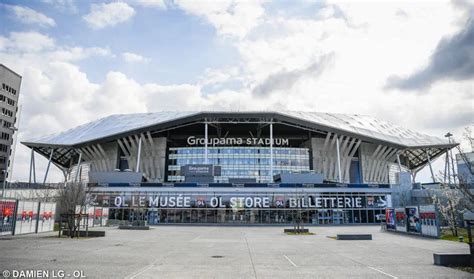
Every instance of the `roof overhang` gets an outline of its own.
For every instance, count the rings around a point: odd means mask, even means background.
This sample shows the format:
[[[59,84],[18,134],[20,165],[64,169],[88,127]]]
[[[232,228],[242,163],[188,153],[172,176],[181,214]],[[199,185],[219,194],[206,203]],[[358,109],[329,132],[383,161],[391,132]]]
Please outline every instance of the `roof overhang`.
[[[441,141],[431,144],[409,145],[400,143],[392,139],[387,140],[382,138],[362,133],[358,133],[318,122],[292,116],[287,113],[271,112],[196,112],[155,124],[138,127],[106,135],[88,140],[68,143],[50,143],[43,141],[24,141],[23,144],[48,158],[53,149],[52,162],[58,166],[65,168],[69,167],[73,158],[78,155],[77,149],[83,147],[100,143],[115,141],[122,138],[149,132],[156,133],[179,128],[200,123],[220,123],[253,124],[258,123],[267,124],[271,123],[285,125],[319,133],[330,133],[359,139],[365,142],[387,146],[403,151],[405,155],[410,161],[410,169],[418,169],[428,163],[428,155],[432,161],[448,150],[458,145],[458,143],[442,143]]]

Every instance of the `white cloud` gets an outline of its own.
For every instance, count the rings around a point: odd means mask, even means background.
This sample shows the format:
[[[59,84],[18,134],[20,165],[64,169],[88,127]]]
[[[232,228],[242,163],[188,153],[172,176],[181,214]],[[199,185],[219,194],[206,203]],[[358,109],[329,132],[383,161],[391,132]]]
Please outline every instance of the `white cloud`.
[[[114,2],[106,4],[105,3],[99,4],[92,4],[91,8],[91,12],[82,18],[89,24],[89,26],[95,29],[101,29],[106,27],[113,26],[120,23],[125,22],[132,18],[135,14],[135,10],[130,6],[123,2]]]
[[[149,62],[149,59],[145,57],[135,53],[128,52],[124,52],[123,54],[122,52],[122,58],[128,63],[145,63]]]
[[[219,84],[225,83],[231,80],[238,79],[240,79],[240,72],[238,68],[236,67],[229,67],[231,68],[219,69],[213,69],[209,68],[205,69],[204,75],[200,78],[199,85],[202,86],[210,85]]]
[[[5,50],[3,51],[26,52],[36,52],[44,50],[53,48],[55,44],[54,39],[40,33],[34,32],[11,32],[9,38],[3,37],[0,36],[0,51]]]
[[[51,5],[57,9],[61,11],[66,11],[70,12],[75,13],[78,11],[75,1],[76,0],[42,0],[43,3],[46,3]]]
[[[27,24],[31,24],[43,27],[52,27],[56,25],[55,20],[43,14],[32,9],[27,7],[10,5],[5,5],[9,11],[13,13],[17,20],[23,23]]]
[[[20,72],[29,67],[40,67],[53,61],[69,62],[73,62],[85,59],[91,57],[114,57],[109,48],[93,47],[85,48],[81,47],[57,46],[53,38],[37,32],[11,32],[8,37],[4,37],[0,36],[0,53],[3,63],[14,65]]]
[[[166,9],[166,4],[164,0],[137,0],[137,3],[142,6],[147,7],[153,8]]]
[[[178,0],[174,2],[184,10],[189,13],[204,18],[215,27],[219,34],[239,38],[245,37],[252,29],[260,23],[262,18],[264,15],[264,10],[262,6],[263,1],[231,0],[214,1],[208,0],[201,1],[185,0]]]
[[[248,2],[219,1],[215,2],[178,2],[189,13],[201,17],[214,26],[220,38],[233,45],[240,55],[238,63],[219,69],[206,69],[195,84],[178,84],[164,85],[156,83],[143,84],[117,71],[108,71],[103,82],[93,82],[74,62],[88,57],[113,56],[109,49],[59,46],[50,37],[34,32],[12,33],[7,37],[0,37],[0,61],[12,66],[24,76],[20,95],[24,108],[20,129],[20,139],[64,130],[109,114],[166,110],[298,110],[369,114],[418,131],[442,137],[449,130],[460,139],[462,129],[474,120],[472,105],[474,101],[472,81],[441,81],[425,92],[384,91],[386,78],[393,74],[409,74],[428,61],[430,55],[440,39],[447,34],[455,34],[460,28],[455,24],[457,16],[450,3],[410,3],[357,5],[329,3],[316,18],[265,14],[262,3]],[[288,78],[288,73],[291,78],[276,90],[269,90],[265,98],[256,98],[253,89],[276,77]],[[20,146],[15,163],[15,177],[25,180],[28,173],[28,152]],[[332,65],[314,73],[312,66],[327,54],[333,54]],[[228,83],[236,81],[242,84],[240,88],[229,88]],[[138,62],[143,60],[129,53],[129,57]],[[410,16],[400,17],[400,9]],[[37,164],[39,171],[44,169],[38,159]],[[55,171],[57,180],[62,176]],[[214,92],[206,91],[210,86]],[[99,10],[103,5],[96,5]],[[124,52],[122,58],[127,60]]]

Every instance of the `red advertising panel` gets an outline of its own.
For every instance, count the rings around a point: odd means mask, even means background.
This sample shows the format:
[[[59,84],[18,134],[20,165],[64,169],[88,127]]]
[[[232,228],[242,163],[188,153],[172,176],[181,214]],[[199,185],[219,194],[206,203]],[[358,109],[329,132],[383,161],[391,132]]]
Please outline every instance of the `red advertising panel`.
[[[385,210],[386,216],[386,223],[387,229],[391,229],[394,230],[396,229],[395,214],[395,210],[392,208],[386,208],[386,212]]]
[[[16,202],[15,200],[0,200],[0,235],[11,235],[12,233],[14,223],[14,219]]]
[[[19,201],[17,210],[15,228],[15,234],[35,233],[38,219],[38,202],[26,201]]]
[[[439,224],[437,218],[436,210],[434,205],[430,205],[426,206],[421,206],[419,207],[420,211],[421,229],[421,234],[431,236],[435,237],[439,237]]]

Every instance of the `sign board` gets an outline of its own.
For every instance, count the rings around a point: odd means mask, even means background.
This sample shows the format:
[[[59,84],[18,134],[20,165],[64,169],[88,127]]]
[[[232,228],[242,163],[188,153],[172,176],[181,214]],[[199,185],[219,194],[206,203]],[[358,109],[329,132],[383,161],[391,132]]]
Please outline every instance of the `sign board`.
[[[16,215],[15,231],[15,235],[21,234],[34,233],[36,232],[36,228],[38,220],[38,216],[39,204],[38,202],[26,201],[19,201],[17,210]]]
[[[273,143],[273,146],[289,146],[289,138],[273,138],[273,141],[269,138],[254,138],[232,137],[226,137],[224,138],[208,138],[207,141],[208,146],[236,146],[240,145],[255,146],[270,146],[271,143]],[[206,146],[206,139],[193,136],[187,137],[187,144],[190,146]]]
[[[159,207],[164,208],[190,208],[199,206],[213,208],[232,208],[236,207],[253,208],[273,208],[277,207],[292,208],[340,209],[349,208],[363,208],[367,206],[364,201],[364,197],[358,196],[314,196],[278,198],[276,200],[269,196],[238,196],[222,197],[216,196],[198,197],[179,194],[175,195],[164,195],[142,196],[138,195],[128,196],[115,196],[112,203],[117,207],[144,207],[155,208]]]
[[[424,206],[410,206],[403,208],[385,208],[387,222],[386,220],[388,230],[394,230],[407,233],[416,234],[433,237],[439,237],[440,235],[439,223],[437,217],[436,209],[434,205],[428,205]]]
[[[202,176],[206,177],[213,176],[220,176],[221,174],[221,170],[220,166],[214,166],[210,164],[197,164],[193,165],[189,165],[181,166],[181,175],[186,176],[184,177],[193,176]]]
[[[389,229],[396,230],[396,226],[395,211],[393,208],[386,208],[385,212],[386,216],[386,223],[387,229]]]
[[[421,231],[422,235],[426,235],[430,236],[439,237],[440,235],[439,224],[437,218],[436,210],[434,205],[429,205],[425,206],[419,206],[419,211],[421,227]]]

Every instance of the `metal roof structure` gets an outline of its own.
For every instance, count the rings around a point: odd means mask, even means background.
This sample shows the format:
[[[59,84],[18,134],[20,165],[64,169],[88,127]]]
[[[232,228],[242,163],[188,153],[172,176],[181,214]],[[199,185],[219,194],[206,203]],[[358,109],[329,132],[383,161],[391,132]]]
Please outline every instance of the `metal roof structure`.
[[[64,167],[66,162],[55,156],[62,156],[64,160],[75,153],[74,149],[80,147],[96,143],[111,141],[128,136],[150,131],[163,131],[192,124],[208,122],[213,123],[271,123],[287,125],[313,131],[328,132],[351,137],[359,138],[363,141],[382,144],[394,147],[398,149],[408,149],[412,152],[413,166],[419,166],[427,162],[422,155],[427,151],[422,149],[430,149],[430,157],[434,158],[449,149],[457,145],[457,143],[449,143],[448,140],[419,133],[370,116],[330,113],[286,111],[276,112],[180,112],[162,112],[112,115],[71,129],[60,133],[40,137],[21,142],[25,145],[44,155],[49,157],[49,149],[54,148],[60,150],[59,155],[53,156],[53,162]]]

